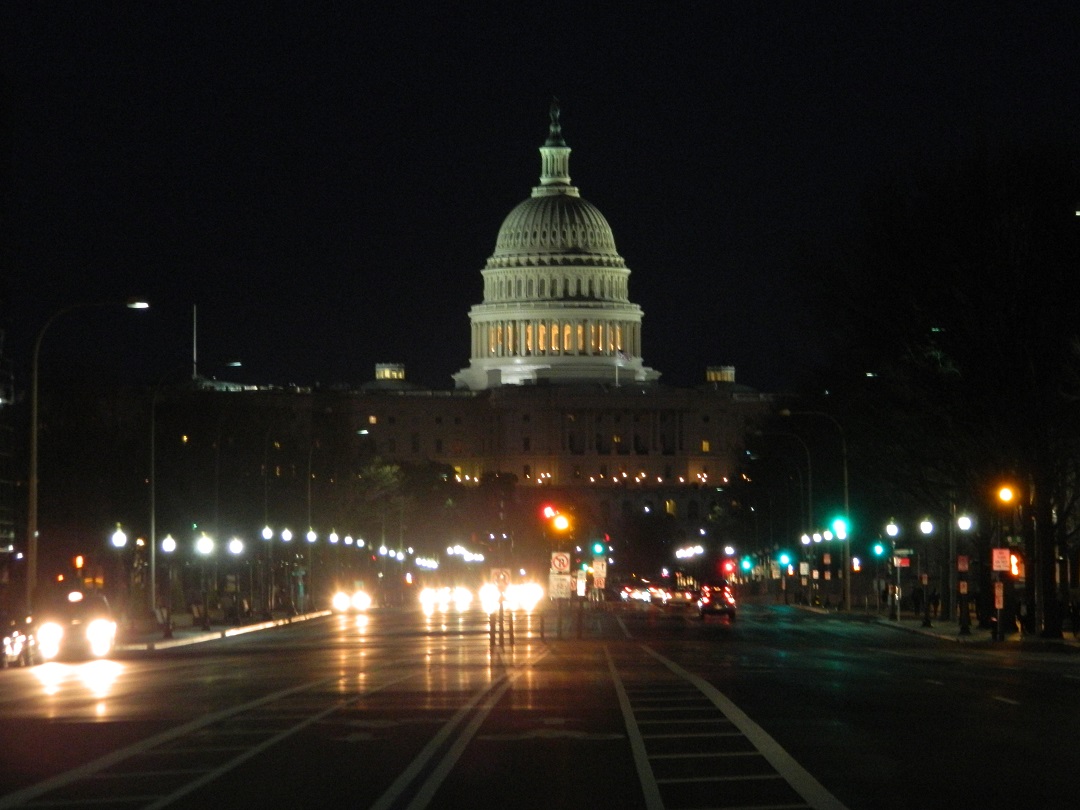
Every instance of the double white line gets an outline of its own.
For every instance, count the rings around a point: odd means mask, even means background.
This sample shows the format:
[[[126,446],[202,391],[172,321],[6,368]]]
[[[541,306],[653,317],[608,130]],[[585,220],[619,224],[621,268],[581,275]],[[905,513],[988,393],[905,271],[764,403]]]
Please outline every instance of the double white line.
[[[478,690],[433,737],[408,766],[372,806],[372,810],[388,810],[404,798],[411,786],[442,750],[446,751],[431,770],[427,777],[415,790],[412,798],[406,806],[407,810],[421,810],[429,805],[437,791],[481,726],[516,678],[547,655],[549,650],[544,650],[521,666],[504,673]],[[471,715],[471,719],[464,728],[457,729]],[[457,737],[445,747],[456,732]]]

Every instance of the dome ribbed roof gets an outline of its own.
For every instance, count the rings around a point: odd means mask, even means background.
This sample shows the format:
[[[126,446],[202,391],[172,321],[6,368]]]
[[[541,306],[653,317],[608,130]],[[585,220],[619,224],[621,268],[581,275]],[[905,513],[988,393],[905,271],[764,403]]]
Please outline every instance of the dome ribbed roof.
[[[526,254],[589,254],[618,258],[614,238],[608,222],[596,207],[579,196],[568,194],[546,194],[527,199],[514,208],[503,222],[499,232],[493,258],[501,258]]]

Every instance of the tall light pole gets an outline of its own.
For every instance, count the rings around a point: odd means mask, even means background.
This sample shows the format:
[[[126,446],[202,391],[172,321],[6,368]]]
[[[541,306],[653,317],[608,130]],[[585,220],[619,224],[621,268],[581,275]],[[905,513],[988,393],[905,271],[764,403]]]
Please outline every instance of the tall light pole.
[[[843,428],[837,419],[830,414],[818,411],[792,411],[785,409],[780,411],[781,416],[801,415],[810,416],[817,416],[831,421],[837,429],[841,443],[842,463],[844,510],[844,519],[851,525],[846,437]],[[844,610],[851,610],[851,540],[850,535],[844,541]]]
[[[53,323],[62,316],[76,310],[101,307],[124,306],[134,309],[146,309],[150,305],[144,301],[130,300],[126,302],[109,301],[72,304],[54,312],[44,323],[37,334],[33,347],[31,379],[31,416],[28,485],[27,532],[26,611],[32,612],[38,572],[38,535],[39,531],[38,514],[39,489],[38,470],[39,385],[39,362],[41,345],[46,332]]]

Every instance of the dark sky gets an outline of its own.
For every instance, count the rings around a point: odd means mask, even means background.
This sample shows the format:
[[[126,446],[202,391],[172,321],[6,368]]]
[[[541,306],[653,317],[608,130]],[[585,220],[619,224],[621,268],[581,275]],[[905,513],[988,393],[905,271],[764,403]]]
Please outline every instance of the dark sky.
[[[153,382],[191,356],[192,307],[197,305],[200,360],[243,360],[239,377],[255,383],[356,383],[371,379],[375,362],[404,362],[412,381],[443,388],[468,360],[468,308],[481,300],[481,274],[503,219],[537,182],[550,98],[560,98],[573,182],[605,215],[631,271],[630,298],[644,308],[644,358],[670,384],[700,383],[706,364],[735,364],[740,381],[771,391],[791,385],[814,343],[792,284],[793,259],[805,250],[824,251],[853,228],[861,193],[882,174],[966,153],[977,144],[1080,137],[1080,6],[1074,2],[1003,3],[771,2],[508,3],[494,12],[459,3],[9,3],[0,7],[0,68],[3,78],[4,191],[2,313],[9,358],[25,374],[34,336],[49,314],[70,303],[145,295],[156,305],[146,314],[93,309],[67,315],[50,327],[41,362],[53,375],[76,367]]]

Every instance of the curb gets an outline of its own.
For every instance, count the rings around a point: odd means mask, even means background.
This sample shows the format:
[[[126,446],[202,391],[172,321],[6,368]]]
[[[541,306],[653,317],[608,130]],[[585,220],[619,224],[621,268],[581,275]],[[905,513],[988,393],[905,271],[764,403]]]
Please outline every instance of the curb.
[[[117,644],[115,648],[117,652],[130,652],[163,650],[242,635],[253,632],[291,624],[329,615],[332,611],[324,610],[280,619],[267,621],[255,624],[229,627],[217,630],[187,633],[182,636],[166,639],[159,636],[154,638]]]

